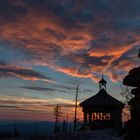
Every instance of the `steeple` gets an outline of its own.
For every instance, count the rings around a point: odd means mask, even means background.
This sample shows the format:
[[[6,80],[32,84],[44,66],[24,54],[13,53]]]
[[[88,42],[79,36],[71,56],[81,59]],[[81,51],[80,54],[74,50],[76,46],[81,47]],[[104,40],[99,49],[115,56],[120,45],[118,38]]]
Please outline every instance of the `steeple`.
[[[102,78],[99,82],[99,90],[104,89],[106,90],[106,86],[107,82],[104,80],[104,76],[102,74]]]

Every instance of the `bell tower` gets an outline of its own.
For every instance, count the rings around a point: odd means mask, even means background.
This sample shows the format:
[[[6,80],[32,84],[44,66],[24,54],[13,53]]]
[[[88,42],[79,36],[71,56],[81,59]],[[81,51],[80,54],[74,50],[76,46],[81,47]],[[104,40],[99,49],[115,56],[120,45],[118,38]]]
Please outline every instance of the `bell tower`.
[[[99,90],[103,89],[106,90],[106,86],[107,82],[104,80],[104,76],[102,74],[102,78],[99,82]]]

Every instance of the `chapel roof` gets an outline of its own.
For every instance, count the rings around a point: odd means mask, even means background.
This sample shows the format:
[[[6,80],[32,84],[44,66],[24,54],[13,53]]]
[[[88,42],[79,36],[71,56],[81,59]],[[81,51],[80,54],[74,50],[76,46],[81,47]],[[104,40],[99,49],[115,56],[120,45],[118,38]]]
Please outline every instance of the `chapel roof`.
[[[107,93],[105,89],[103,87],[100,91],[99,89],[99,92],[95,95],[91,97],[80,103],[80,106],[93,106],[96,105],[94,106],[107,105],[112,105],[119,106],[123,106],[124,104],[113,97]]]

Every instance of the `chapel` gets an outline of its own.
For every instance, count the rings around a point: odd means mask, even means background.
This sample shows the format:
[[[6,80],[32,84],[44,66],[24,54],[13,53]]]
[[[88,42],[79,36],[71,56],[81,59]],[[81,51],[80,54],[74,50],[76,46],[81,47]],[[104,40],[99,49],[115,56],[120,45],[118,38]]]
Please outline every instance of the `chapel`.
[[[92,130],[97,129],[113,128],[117,130],[118,131],[120,131],[122,127],[122,109],[124,108],[124,104],[107,93],[106,84],[107,86],[107,80],[106,82],[104,78],[102,75],[102,79],[99,82],[99,89],[98,93],[91,97],[80,103],[81,108],[82,106],[83,116],[84,126],[87,127]]]

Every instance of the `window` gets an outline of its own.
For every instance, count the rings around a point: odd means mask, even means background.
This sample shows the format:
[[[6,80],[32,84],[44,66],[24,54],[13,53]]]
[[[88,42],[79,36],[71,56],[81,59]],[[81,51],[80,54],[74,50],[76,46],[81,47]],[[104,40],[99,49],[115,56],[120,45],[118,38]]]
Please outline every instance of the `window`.
[[[93,121],[96,120],[110,120],[110,113],[108,113],[96,112],[97,113],[93,113]]]

